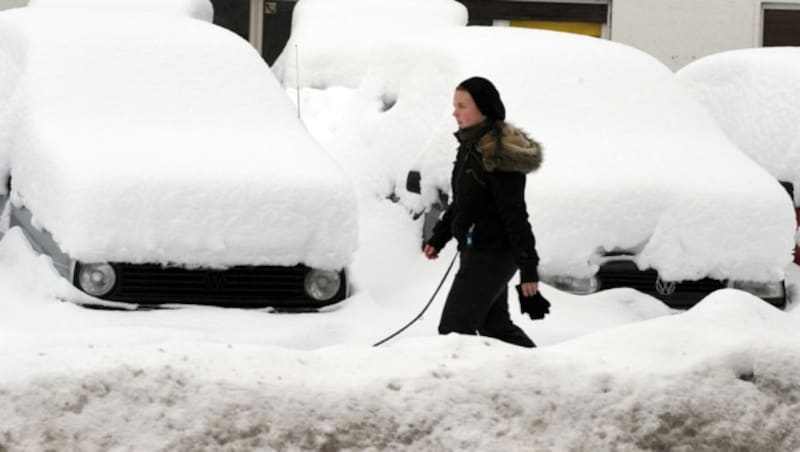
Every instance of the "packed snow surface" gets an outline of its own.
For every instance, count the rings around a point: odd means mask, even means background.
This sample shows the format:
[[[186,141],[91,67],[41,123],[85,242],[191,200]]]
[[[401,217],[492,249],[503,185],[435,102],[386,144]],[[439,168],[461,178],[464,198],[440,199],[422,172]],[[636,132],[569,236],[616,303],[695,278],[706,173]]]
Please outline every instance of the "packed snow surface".
[[[213,21],[213,6],[209,0],[29,0],[28,7],[42,7],[70,9],[74,11],[84,9],[89,10],[126,13],[136,12],[186,16],[209,22]]]
[[[508,120],[529,132],[544,148],[543,167],[528,177],[527,199],[544,275],[588,276],[596,272],[598,258],[608,251],[632,253],[639,268],[655,268],[665,280],[692,280],[704,277],[767,281],[781,280],[793,248],[794,218],[790,201],[775,179],[739,151],[717,126],[714,120],[678,81],[669,69],[650,56],[622,44],[564,33],[506,28],[456,27],[434,33],[404,37],[373,52],[367,67],[367,76],[356,91],[344,87],[301,91],[301,111],[311,112],[308,104],[330,102],[339,118],[308,126],[346,168],[355,168],[361,183],[384,196],[396,192],[404,203],[417,211],[435,198],[437,187],[447,191],[457,142],[451,133],[457,128],[451,115],[453,91],[458,82],[476,74],[495,82],[507,107]],[[422,170],[423,200],[404,191],[407,170]],[[351,67],[342,63],[342,74]]]
[[[777,179],[794,183],[795,193],[800,194],[800,101],[800,47],[771,47],[729,51],[701,58],[679,70],[677,76],[709,110],[725,132],[739,148],[769,171]]]
[[[12,202],[33,212],[35,223],[50,231],[62,250],[79,260],[175,263],[186,265],[221,266],[244,264],[309,265],[329,269],[345,267],[357,245],[357,207],[353,186],[297,119],[296,111],[267,66],[251,46],[233,33],[205,22],[182,18],[78,12],[25,8],[0,14],[0,57],[13,62],[0,68],[0,80],[16,80],[16,87],[0,91],[12,104],[0,112],[12,169]]]
[[[293,14],[291,37],[272,68],[286,86],[323,87],[334,85],[356,87],[365,75],[366,62],[373,50],[397,36],[414,35],[444,28],[466,25],[468,16],[464,5],[454,0],[409,0],[401,2],[393,0],[302,0],[296,4]]]

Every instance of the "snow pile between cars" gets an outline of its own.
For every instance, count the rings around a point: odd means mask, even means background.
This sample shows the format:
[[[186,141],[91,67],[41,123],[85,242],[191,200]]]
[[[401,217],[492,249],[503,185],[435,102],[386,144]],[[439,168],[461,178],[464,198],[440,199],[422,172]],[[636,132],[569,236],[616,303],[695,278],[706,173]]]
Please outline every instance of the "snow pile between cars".
[[[604,331],[542,350],[528,351],[485,338],[456,336],[409,339],[387,348],[330,347],[306,353],[269,346],[175,343],[106,348],[99,344],[90,348],[50,349],[38,354],[7,354],[0,364],[0,445],[9,450],[79,449],[194,450],[229,449],[319,450],[796,450],[800,445],[800,432],[795,427],[800,411],[800,341],[795,323],[785,314],[744,293],[728,290],[715,293],[686,313]]]
[[[47,7],[68,8],[72,10],[82,9],[124,12],[126,13],[135,12],[177,15],[191,17],[209,22],[213,22],[213,8],[210,0],[29,0],[28,7]]]
[[[800,48],[794,47],[743,49],[716,54],[699,59],[679,70],[677,76],[709,110],[725,132],[739,148],[770,172],[777,179],[794,183],[795,193],[800,193],[800,91]]]
[[[0,49],[17,49],[15,65],[21,72],[13,103],[0,120],[12,133],[9,156],[14,176],[12,201],[33,211],[35,223],[44,226],[68,255],[85,262],[108,261],[170,263],[207,266],[304,264],[324,269],[340,269],[348,263],[357,244],[357,205],[352,185],[296,118],[295,108],[255,50],[235,34],[204,22],[183,18],[21,8],[0,14]]]

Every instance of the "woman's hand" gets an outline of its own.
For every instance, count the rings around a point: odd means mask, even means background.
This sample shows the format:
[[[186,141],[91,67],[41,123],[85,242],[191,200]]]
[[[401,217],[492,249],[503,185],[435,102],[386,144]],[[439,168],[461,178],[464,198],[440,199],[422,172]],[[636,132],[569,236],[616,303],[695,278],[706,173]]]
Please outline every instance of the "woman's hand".
[[[437,250],[432,246],[428,244],[425,244],[423,248],[423,252],[425,256],[428,260],[434,260],[438,258],[438,250]]]
[[[538,282],[528,282],[524,283],[521,283],[521,289],[524,296],[529,297],[536,295],[538,291]]]

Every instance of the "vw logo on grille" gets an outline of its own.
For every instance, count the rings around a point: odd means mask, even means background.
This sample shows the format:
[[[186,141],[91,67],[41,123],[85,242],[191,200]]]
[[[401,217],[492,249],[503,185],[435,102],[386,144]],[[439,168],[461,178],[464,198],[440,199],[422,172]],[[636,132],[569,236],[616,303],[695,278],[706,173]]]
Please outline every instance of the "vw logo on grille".
[[[675,292],[677,284],[671,281],[665,281],[658,277],[655,283],[655,288],[658,293],[665,296],[673,294]]]
[[[203,278],[203,282],[205,286],[210,289],[219,289],[224,287],[227,283],[227,279],[223,272],[206,272]]]

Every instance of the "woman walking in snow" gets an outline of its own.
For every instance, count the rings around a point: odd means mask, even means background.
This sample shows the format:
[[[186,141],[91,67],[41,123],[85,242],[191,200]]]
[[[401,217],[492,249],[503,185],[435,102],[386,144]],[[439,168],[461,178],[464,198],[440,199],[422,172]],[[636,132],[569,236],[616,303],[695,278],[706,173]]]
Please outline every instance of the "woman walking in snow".
[[[530,226],[524,197],[526,174],[538,168],[542,159],[541,147],[523,132],[505,121],[505,107],[495,86],[486,78],[472,77],[459,84],[454,93],[454,116],[460,129],[454,134],[460,143],[451,178],[453,201],[435,227],[432,236],[424,245],[423,252],[428,259],[434,259],[451,238],[456,237],[460,253],[460,268],[455,278],[444,307],[439,327],[439,334],[455,333],[487,336],[524,347],[535,347],[534,342],[509,318],[507,284],[519,268],[521,275],[520,296],[531,297],[538,295],[538,255],[535,248],[535,239]]]

